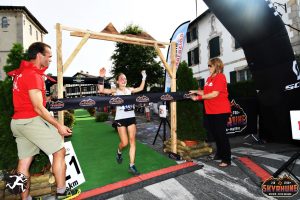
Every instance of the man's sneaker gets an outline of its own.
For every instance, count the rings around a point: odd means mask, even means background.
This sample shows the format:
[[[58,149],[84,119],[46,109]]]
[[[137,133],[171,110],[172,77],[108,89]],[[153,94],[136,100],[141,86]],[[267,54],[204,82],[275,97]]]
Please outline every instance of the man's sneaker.
[[[130,173],[136,176],[139,175],[140,175],[140,174],[136,168],[134,164],[133,166],[129,166],[129,170],[128,168],[129,173]]]
[[[32,197],[32,200],[42,200],[44,198],[40,197]]]
[[[56,194],[56,199],[59,200],[69,200],[74,198],[78,196],[80,196],[78,195],[82,192],[81,191],[80,189],[70,189],[66,190],[63,194],[57,193]]]
[[[122,155],[123,154],[119,154],[117,151],[116,156],[116,160],[118,164],[121,164],[123,160]]]

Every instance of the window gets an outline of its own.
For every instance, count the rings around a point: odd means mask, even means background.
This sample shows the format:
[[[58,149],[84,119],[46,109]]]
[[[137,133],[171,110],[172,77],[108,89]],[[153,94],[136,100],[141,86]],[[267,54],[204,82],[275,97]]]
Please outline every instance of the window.
[[[187,33],[187,43],[190,43],[191,41],[191,35],[189,31]]]
[[[217,57],[220,56],[220,47],[219,36],[218,36],[214,38],[213,38],[209,41],[210,57],[211,58]]]
[[[8,28],[9,24],[8,22],[8,18],[6,17],[2,17],[1,23],[1,27],[4,28]]]
[[[190,66],[194,65],[199,64],[199,49],[198,47],[188,52],[188,66]]]
[[[198,39],[198,35],[196,27],[194,27],[194,29],[193,27],[191,31],[190,29],[187,33],[187,43],[191,43],[190,42],[195,40]]]
[[[236,71],[234,71],[230,72],[230,83],[234,83],[238,82],[247,81],[252,79],[252,75],[249,69],[250,68],[244,68],[244,69]]]
[[[192,30],[192,40],[194,40],[198,39],[198,36],[196,27],[195,26]]]
[[[31,36],[32,34],[32,27],[33,26],[29,25],[29,32]]]

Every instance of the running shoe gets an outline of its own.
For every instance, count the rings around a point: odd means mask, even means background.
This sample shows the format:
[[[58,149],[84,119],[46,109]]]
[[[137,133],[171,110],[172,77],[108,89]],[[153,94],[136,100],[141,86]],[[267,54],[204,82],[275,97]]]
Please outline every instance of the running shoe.
[[[134,164],[133,166],[129,166],[129,170],[128,168],[129,173],[130,173],[136,176],[140,175],[140,174],[136,168]]]
[[[122,155],[123,154],[119,154],[117,151],[116,156],[116,160],[118,164],[121,164],[123,160]]]
[[[70,189],[66,190],[63,194],[57,193],[56,194],[56,200],[69,200],[74,198],[78,196],[80,196],[78,195],[82,192],[81,191],[80,189]]]

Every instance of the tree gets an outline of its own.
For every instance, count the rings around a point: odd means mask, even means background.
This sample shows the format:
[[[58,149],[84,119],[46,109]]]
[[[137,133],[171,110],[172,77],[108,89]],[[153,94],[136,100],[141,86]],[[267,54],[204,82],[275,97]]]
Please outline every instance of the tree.
[[[18,160],[16,143],[10,128],[10,122],[14,111],[13,107],[12,96],[12,81],[11,77],[7,76],[4,81],[0,81],[0,126],[0,169],[12,169],[16,168],[17,163]],[[28,60],[27,53],[24,53],[23,45],[19,44],[14,44],[8,56],[4,70],[6,73],[13,70],[18,68],[20,64],[21,60]],[[39,154],[34,161],[31,166],[31,172],[33,173],[40,172],[49,162],[48,156],[44,154]]]
[[[189,100],[187,101],[177,101],[177,133],[178,139],[185,140],[202,140],[206,139],[206,132],[203,126],[203,104],[198,101],[196,102]],[[177,91],[185,91],[194,90],[198,89],[198,85],[197,81],[193,76],[192,70],[190,69],[185,61],[182,61],[179,65],[177,72]]]
[[[12,133],[10,129],[10,123],[13,112],[12,93],[12,78],[7,76],[4,81],[0,81],[0,114],[1,112],[0,119],[0,159],[1,157],[0,164],[0,169],[4,169],[15,168],[18,159],[17,156],[17,151],[16,144],[13,137]],[[19,67],[21,60],[25,58],[26,56],[23,49],[22,45],[18,44],[14,44],[9,54],[6,62],[6,66],[4,66],[4,70],[6,73]]]
[[[128,85],[135,87],[135,86],[139,86],[142,77],[141,73],[142,69],[147,71],[147,79],[146,84],[150,86],[157,84],[162,84],[163,70],[159,62],[156,61],[157,54],[154,48],[152,47],[137,45],[121,43],[116,43],[116,48],[111,58],[113,62],[113,66],[111,71],[114,76],[120,73],[124,73],[127,77]],[[124,29],[120,34],[130,34],[135,35],[139,34],[143,32],[141,28],[135,25],[130,25]]]

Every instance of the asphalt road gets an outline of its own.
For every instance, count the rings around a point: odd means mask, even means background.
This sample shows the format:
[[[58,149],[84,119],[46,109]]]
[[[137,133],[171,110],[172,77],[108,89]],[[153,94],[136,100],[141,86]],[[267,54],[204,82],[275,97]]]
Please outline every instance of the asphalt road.
[[[241,167],[233,162],[231,166],[227,168],[218,168],[218,161],[207,161],[206,158],[198,158],[195,162],[205,166],[202,169],[173,178],[127,193],[111,198],[113,200],[151,200],[162,199],[167,200],[171,199],[173,200],[198,199],[209,200],[216,199],[220,200],[227,199],[233,200],[256,199],[287,199],[300,200],[300,191],[292,197],[273,197],[264,195],[254,178],[241,169]],[[233,157],[246,156],[250,157],[257,164],[266,169],[272,174],[286,162],[299,148],[292,145],[268,143],[264,144],[258,144],[250,137],[245,139],[244,136],[237,136],[230,139]],[[148,145],[162,154],[162,143],[161,138],[157,138],[155,145],[152,145],[160,120],[156,117],[152,118],[151,122],[147,122],[142,114],[137,114],[137,123],[138,128],[137,139],[141,142]],[[294,164],[292,172],[300,179],[300,158]],[[169,130],[166,132],[168,137]],[[160,135],[163,135],[161,129]]]

